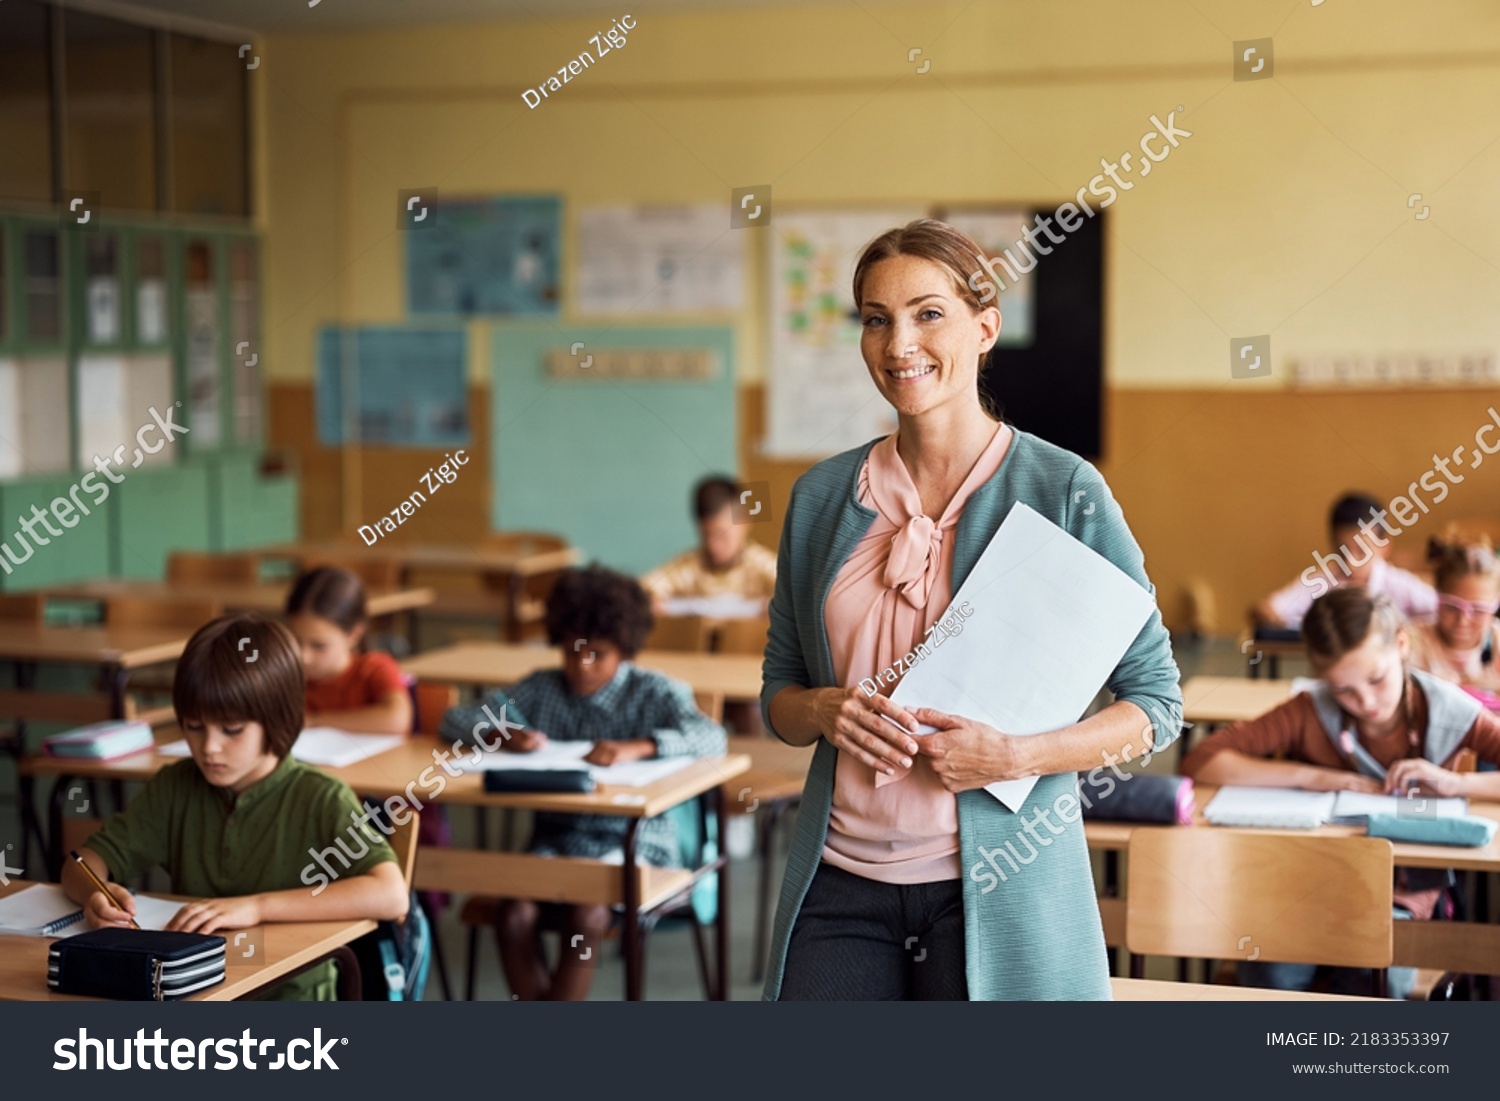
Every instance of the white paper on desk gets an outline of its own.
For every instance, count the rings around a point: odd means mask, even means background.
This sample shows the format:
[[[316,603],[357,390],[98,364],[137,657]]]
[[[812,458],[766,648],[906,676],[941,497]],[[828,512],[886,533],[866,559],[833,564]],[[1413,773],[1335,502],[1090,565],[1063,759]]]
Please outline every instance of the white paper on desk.
[[[944,622],[967,601],[969,613],[959,634],[949,637],[907,671],[889,698],[906,707],[927,707],[983,722],[1010,735],[1028,735],[1056,730],[1077,723],[1156,607],[1152,595],[1116,566],[1023,503],[1014,506],[941,618]],[[1036,783],[1036,776],[990,784],[985,788],[1012,811],[1018,810]]]
[[[596,782],[605,785],[636,787],[646,786],[685,767],[695,759],[691,757],[653,758],[604,766],[587,763],[582,759],[593,749],[594,741],[550,740],[543,746],[531,752],[521,753],[502,750],[483,754],[479,761],[472,763],[468,756],[455,764],[462,771],[469,772],[522,770],[526,771],[587,770]]]
[[[747,598],[733,594],[723,594],[712,596],[682,597],[667,598],[662,602],[664,614],[672,616],[700,615],[706,618],[727,619],[747,619],[759,617],[765,610],[765,601],[758,598]]]
[[[316,766],[333,768],[346,767],[406,742],[406,736],[398,734],[376,735],[354,733],[328,727],[308,727],[301,732],[292,747],[292,756],[300,762]],[[156,747],[161,756],[176,757],[190,757],[190,748],[184,739]]]

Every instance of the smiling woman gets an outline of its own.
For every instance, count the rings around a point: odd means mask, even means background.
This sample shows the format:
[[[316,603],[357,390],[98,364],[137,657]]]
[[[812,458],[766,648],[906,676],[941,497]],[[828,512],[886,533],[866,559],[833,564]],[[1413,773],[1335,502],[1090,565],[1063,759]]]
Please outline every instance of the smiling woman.
[[[871,695],[858,686],[911,651],[942,614],[1014,504],[1025,503],[1118,566],[1150,592],[1141,553],[1100,474],[1081,458],[1009,426],[981,398],[977,378],[1002,326],[998,310],[981,302],[965,280],[981,263],[975,242],[945,223],[924,219],[884,233],[864,249],[852,285],[862,324],[861,352],[873,384],[899,418],[895,434],[824,461],[798,479],[786,512],[763,676],[762,706],[768,727],[789,744],[816,746],[781,896],[765,994],[768,999],[1106,999],[1110,996],[1103,937],[1081,823],[1073,820],[1004,891],[984,891],[960,869],[1004,840],[1077,785],[1076,775],[1130,745],[1157,750],[1181,733],[1181,701],[1169,638],[1156,611],[1107,681],[1116,701],[1084,722],[1023,739],[965,717],[897,706],[887,698],[896,676]],[[1026,776],[1041,777],[1017,815],[981,789],[988,783]],[[917,737],[919,723],[936,731]]]

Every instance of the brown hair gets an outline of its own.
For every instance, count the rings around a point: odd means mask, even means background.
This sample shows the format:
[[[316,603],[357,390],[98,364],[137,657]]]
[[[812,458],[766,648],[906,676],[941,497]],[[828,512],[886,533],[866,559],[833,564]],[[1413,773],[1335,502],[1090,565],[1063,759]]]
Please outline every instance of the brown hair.
[[[959,299],[976,314],[992,306],[982,301],[969,281],[986,268],[983,251],[970,237],[947,223],[934,219],[919,219],[880,234],[865,247],[855,267],[852,286],[856,309],[862,308],[864,282],[874,264],[899,256],[910,256],[926,260],[944,269],[951,279]],[[1003,412],[981,385],[978,391],[979,400],[986,413],[996,420],[1003,420]],[[991,353],[987,352],[980,355],[978,366],[981,376],[987,368]]]
[[[1434,587],[1441,592],[1447,592],[1451,583],[1467,576],[1476,575],[1492,578],[1500,576],[1500,561],[1486,540],[1467,544],[1459,543],[1448,543],[1437,546],[1431,558],[1434,564]]]
[[[330,621],[349,634],[367,621],[365,590],[359,578],[348,570],[331,566],[321,566],[303,573],[297,580],[287,600],[286,613],[292,615],[306,613]]]
[[[1362,587],[1344,587],[1334,589],[1315,600],[1303,620],[1302,633],[1310,662],[1319,673],[1332,666],[1348,653],[1361,647],[1374,631],[1385,644],[1395,643],[1398,632],[1405,626],[1405,619],[1388,597],[1372,596]]]
[[[732,505],[738,497],[739,492],[735,482],[721,475],[711,475],[700,480],[694,488],[693,497],[693,507],[695,520],[702,521],[716,515],[723,509]]]
[[[261,725],[265,734],[265,749],[281,759],[288,754],[304,723],[305,680],[296,641],[289,630],[279,622],[255,614],[231,614],[218,617],[199,629],[189,640],[175,670],[172,700],[179,722],[195,721],[216,723],[250,721]]]

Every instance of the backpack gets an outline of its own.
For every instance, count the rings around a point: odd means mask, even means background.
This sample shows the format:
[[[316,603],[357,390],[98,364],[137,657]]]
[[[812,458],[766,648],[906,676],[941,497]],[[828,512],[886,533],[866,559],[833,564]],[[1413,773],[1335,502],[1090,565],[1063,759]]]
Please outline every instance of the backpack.
[[[412,891],[407,917],[399,922],[381,921],[377,929],[350,944],[360,966],[363,1001],[421,1001],[425,990],[431,963],[432,932],[425,912]]]

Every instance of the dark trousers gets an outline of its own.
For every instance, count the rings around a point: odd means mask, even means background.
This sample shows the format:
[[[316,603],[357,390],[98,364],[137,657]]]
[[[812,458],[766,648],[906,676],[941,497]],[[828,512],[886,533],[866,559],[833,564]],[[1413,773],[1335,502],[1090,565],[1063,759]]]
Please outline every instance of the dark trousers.
[[[962,882],[958,879],[901,886],[873,881],[823,862],[814,876],[792,931],[780,995],[781,1000],[967,1000]]]

